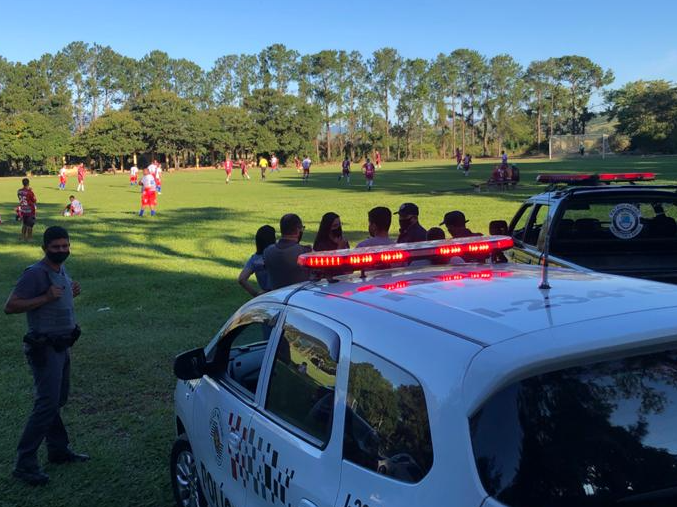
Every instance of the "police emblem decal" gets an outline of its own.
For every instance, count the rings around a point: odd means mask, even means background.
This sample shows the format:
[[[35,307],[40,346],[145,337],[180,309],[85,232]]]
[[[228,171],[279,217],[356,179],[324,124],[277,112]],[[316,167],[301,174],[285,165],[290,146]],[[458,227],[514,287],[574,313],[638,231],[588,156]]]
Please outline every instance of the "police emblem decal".
[[[640,209],[632,204],[626,203],[622,203],[617,205],[610,211],[609,216],[611,220],[610,226],[610,230],[618,239],[631,239],[637,236],[643,228],[641,221],[641,213]]]
[[[221,414],[218,407],[213,409],[210,418],[210,430],[215,452],[217,466],[221,466],[223,461],[224,449],[224,438],[221,420]]]

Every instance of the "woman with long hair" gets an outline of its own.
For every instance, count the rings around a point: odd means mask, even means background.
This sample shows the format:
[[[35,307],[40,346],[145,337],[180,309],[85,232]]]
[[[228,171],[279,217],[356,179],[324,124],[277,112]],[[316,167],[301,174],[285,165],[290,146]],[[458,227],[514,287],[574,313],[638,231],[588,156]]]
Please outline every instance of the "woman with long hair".
[[[333,212],[328,212],[323,215],[313,246],[313,251],[326,251],[350,248],[348,242],[344,239],[341,221],[339,215]]]

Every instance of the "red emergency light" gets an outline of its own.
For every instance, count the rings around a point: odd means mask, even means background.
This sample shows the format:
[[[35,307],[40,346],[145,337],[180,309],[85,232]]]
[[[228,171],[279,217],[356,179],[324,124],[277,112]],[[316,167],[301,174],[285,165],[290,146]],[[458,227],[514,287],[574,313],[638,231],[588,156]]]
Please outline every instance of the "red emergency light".
[[[623,182],[646,181],[652,181],[656,179],[656,173],[648,172],[632,172],[630,173],[605,173],[599,174],[599,180],[602,182],[616,182],[614,181]]]
[[[323,252],[313,252],[300,255],[297,262],[301,266],[316,270],[332,272],[349,272],[354,270],[397,266],[410,261],[424,259],[432,260],[442,258],[461,257],[467,260],[477,261],[486,259],[494,252],[506,250],[514,247],[512,238],[505,236],[487,236],[411,243],[407,243]]]

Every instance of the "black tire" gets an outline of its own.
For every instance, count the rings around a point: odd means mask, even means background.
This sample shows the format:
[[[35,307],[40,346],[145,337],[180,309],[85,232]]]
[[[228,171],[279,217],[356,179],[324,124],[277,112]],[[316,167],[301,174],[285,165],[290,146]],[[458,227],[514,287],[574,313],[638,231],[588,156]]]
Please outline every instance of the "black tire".
[[[198,478],[197,464],[190,444],[185,434],[178,437],[172,448],[170,460],[170,475],[172,486],[172,490],[177,507],[207,507],[207,503],[201,490]]]

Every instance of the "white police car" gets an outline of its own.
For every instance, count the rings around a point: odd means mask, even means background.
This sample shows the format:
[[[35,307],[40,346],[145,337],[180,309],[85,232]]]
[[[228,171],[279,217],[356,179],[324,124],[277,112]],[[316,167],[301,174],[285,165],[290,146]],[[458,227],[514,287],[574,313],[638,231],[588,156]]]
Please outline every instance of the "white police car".
[[[537,181],[550,185],[548,191],[527,199],[515,215],[509,226],[502,221],[493,222],[492,227],[502,223],[514,240],[516,246],[510,253],[511,259],[518,263],[539,264],[547,254],[550,264],[584,271],[591,270],[677,284],[677,186],[655,185],[636,185],[636,183],[655,180],[655,173],[636,173],[570,174],[544,174],[538,176]]]
[[[369,271],[302,284],[262,295],[240,308],[206,347],[178,355],[174,368],[179,380],[175,394],[177,440],[171,454],[171,474],[177,504],[243,507],[416,507],[544,506],[677,505],[677,286],[642,280],[559,269],[549,271],[550,289],[539,289],[540,268],[513,264],[439,264],[442,256],[484,256],[510,246],[508,237],[488,237],[303,255],[298,262],[315,269],[369,268],[387,262],[433,259],[428,266]]]

